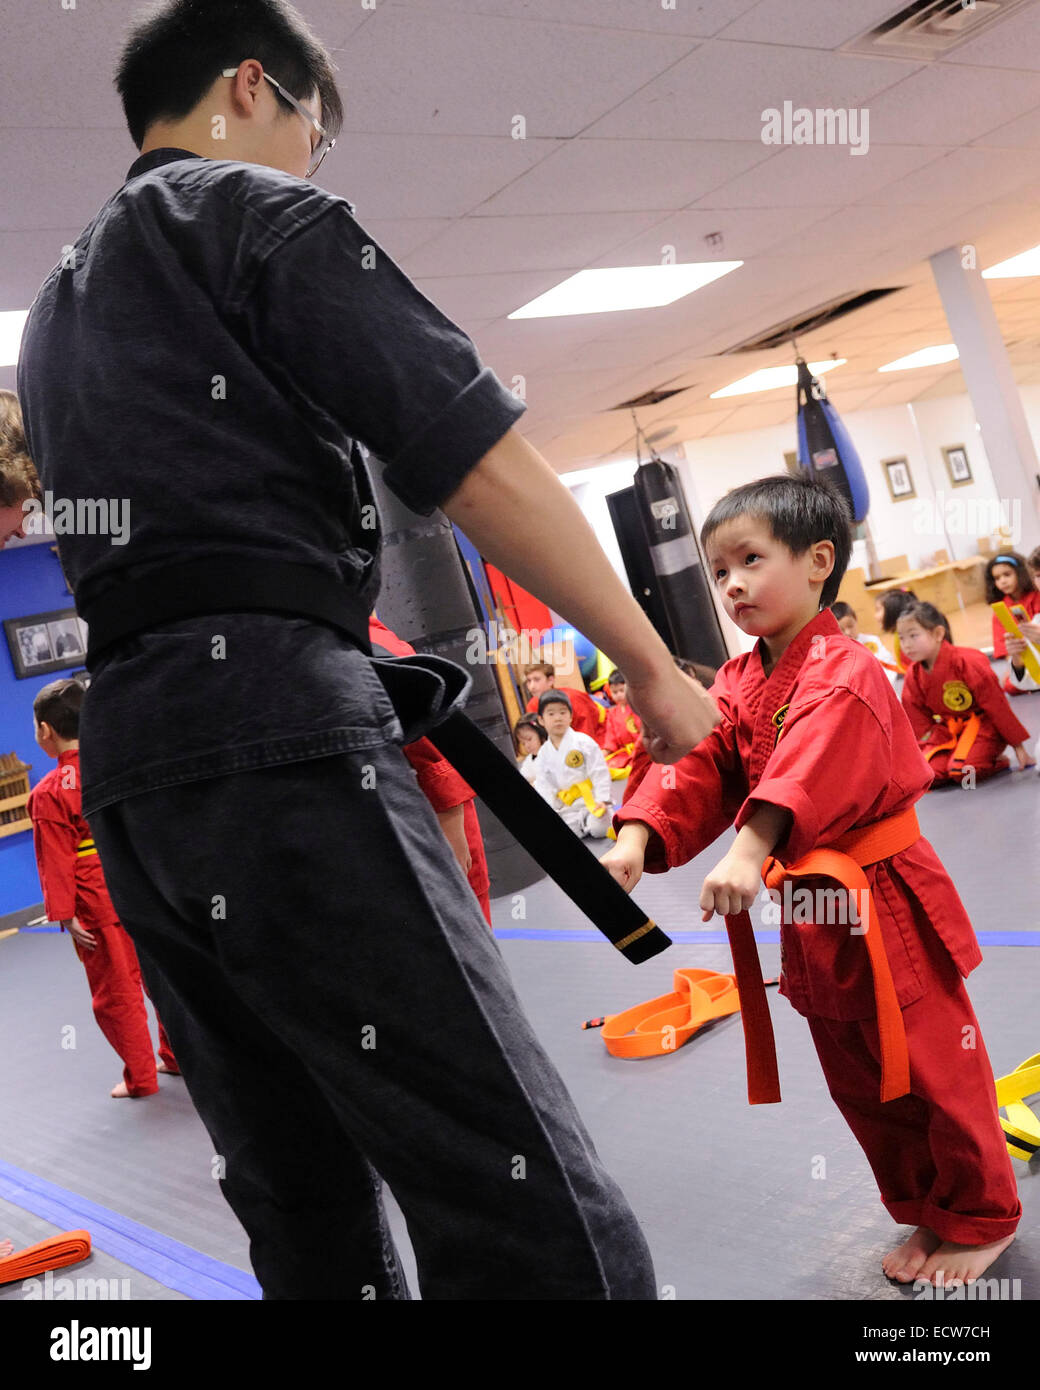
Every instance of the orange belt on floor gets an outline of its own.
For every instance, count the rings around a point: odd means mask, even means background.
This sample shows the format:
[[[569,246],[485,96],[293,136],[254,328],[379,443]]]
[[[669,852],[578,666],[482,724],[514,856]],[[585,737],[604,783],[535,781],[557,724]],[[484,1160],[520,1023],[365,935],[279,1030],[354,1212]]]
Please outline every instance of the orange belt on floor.
[[[674,991],[639,1004],[621,1013],[586,1022],[584,1028],[603,1026],[602,1039],[611,1055],[626,1058],[656,1056],[679,1048],[707,1022],[739,1011],[740,1005],[734,976],[704,969],[677,969],[674,973]]]
[[[953,750],[949,765],[951,770],[958,770],[965,760],[978,734],[981,724],[981,718],[976,712],[967,717],[947,716],[945,720],[950,736],[946,742],[929,745],[922,750],[926,761],[930,761],[932,757],[940,751]]]
[[[859,902],[867,902],[867,930],[863,933],[871,966],[881,1053],[881,1101],[889,1101],[910,1092],[908,1050],[902,1016],[864,868],[910,848],[921,836],[915,809],[911,808],[861,829],[848,831],[828,846],[813,850],[788,868],[770,855],[763,864],[762,877],[768,889],[780,889],[786,879],[807,876],[823,876],[834,879],[846,889],[859,891]],[[744,1024],[750,1104],[771,1103],[781,1101],[774,1037],[750,915],[746,911],[726,918]]]
[[[50,1237],[32,1246],[0,1258],[0,1284],[21,1280],[55,1269],[82,1261],[90,1254],[91,1244],[89,1232],[82,1230],[75,1230]]]

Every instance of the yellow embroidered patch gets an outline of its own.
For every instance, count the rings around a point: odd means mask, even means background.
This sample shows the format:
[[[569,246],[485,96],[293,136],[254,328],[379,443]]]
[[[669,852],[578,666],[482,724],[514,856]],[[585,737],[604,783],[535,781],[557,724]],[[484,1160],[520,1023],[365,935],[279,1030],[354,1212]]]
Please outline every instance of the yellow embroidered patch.
[[[970,690],[962,680],[944,682],[942,697],[944,705],[949,709],[955,711],[962,711],[970,707],[973,703],[973,697]]]

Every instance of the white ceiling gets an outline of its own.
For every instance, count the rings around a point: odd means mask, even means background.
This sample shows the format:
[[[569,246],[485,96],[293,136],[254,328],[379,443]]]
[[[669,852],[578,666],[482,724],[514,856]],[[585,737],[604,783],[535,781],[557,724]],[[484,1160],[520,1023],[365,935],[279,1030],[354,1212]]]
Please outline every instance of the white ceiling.
[[[1040,242],[1040,14],[1036,0],[935,64],[849,55],[835,49],[900,8],[904,0],[677,0],[670,11],[658,0],[381,0],[374,12],[343,0],[299,0],[298,6],[335,56],[346,109],[345,129],[321,173],[326,186],[357,204],[359,220],[435,302],[473,336],[484,359],[509,384],[523,376],[529,408],[521,428],[561,472],[610,459],[632,448],[631,413],[611,407],[653,387],[683,392],[639,414],[644,430],[674,429],[673,440],[756,428],[792,418],[793,390],[711,401],[708,393],[756,368],[792,360],[788,349],[728,358],[713,355],[837,296],[897,285],[901,292],[798,340],[810,360],[837,355],[850,359],[827,380],[842,412],[963,391],[957,364],[878,377],[881,363],[950,337],[926,259],[948,245],[974,244],[983,267]],[[26,308],[60,254],[122,180],[135,155],[110,78],[127,22],[139,6],[122,0],[79,0],[75,8],[0,0],[3,72],[0,87],[0,310]],[[505,315],[581,268],[659,263],[667,245],[679,260],[742,259],[743,267],[692,296],[658,309],[509,322]],[[854,106],[868,109],[870,149],[764,146],[761,113],[789,100],[797,107]],[[1040,380],[1040,279],[988,282],[1019,381]],[[526,139],[510,138],[516,115],[526,119]],[[0,386],[15,386],[14,368],[0,368]],[[714,232],[724,240],[713,252],[703,239]]]

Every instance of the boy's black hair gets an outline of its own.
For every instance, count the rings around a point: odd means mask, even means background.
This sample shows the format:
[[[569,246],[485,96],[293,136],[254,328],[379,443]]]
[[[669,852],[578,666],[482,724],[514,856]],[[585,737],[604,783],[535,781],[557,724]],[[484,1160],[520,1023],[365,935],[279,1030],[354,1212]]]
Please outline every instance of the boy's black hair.
[[[851,617],[855,617],[855,611],[851,605],[842,601],[836,601],[830,605],[831,611],[837,621]]]
[[[897,619],[907,607],[918,602],[916,594],[911,590],[895,589],[885,592],[879,599],[882,609],[882,630],[886,633],[894,632]]]
[[[67,740],[78,739],[80,710],[85,692],[84,686],[73,678],[63,678],[47,684],[35,696],[33,706],[34,717],[37,724],[48,723],[60,738]]]
[[[835,600],[851,554],[852,538],[852,520],[848,504],[832,487],[805,474],[767,476],[728,492],[711,510],[701,529],[701,547],[705,550],[712,535],[724,524],[746,515],[766,522],[774,539],[784,545],[794,555],[803,555],[816,541],[831,541],[834,547],[834,567],[821,589],[820,608],[826,607]]]
[[[523,751],[519,746],[518,737],[519,731],[523,728],[531,728],[536,732],[542,744],[547,741],[548,735],[544,726],[539,721],[538,717],[533,714],[525,714],[516,721],[513,730],[514,746],[518,754]]]
[[[553,703],[565,704],[573,714],[573,706],[569,695],[561,689],[551,688],[540,694],[538,705],[538,712],[540,716],[548,704]]]
[[[619,669],[615,668],[609,674],[607,678],[607,684],[608,686],[626,683],[626,677]]]
[[[1036,587],[1025,558],[1016,551],[1002,551],[990,558],[986,567],[985,576],[987,603],[1006,601],[1010,607],[1015,600],[999,591],[992,577],[993,566],[999,563],[1008,565],[1016,571],[1020,589],[1023,594],[1035,591]]]
[[[177,121],[192,112],[224,70],[252,58],[298,100],[308,103],[317,89],[321,103],[319,121],[334,139],[342,127],[343,109],[329,52],[311,31],[303,17],[288,0],[160,0],[137,17],[123,45],[115,78],[130,134],[138,150],[142,147],[147,129],[158,120]],[[271,87],[282,111],[296,119],[303,118]]]
[[[945,615],[933,605],[925,601],[916,600],[907,605],[898,616],[904,618],[915,620],[923,628],[931,632],[940,625],[945,629],[944,641],[952,643],[952,639],[949,622]]]
[[[676,666],[686,674],[696,679],[707,689],[714,683],[717,675],[717,668],[700,663],[694,662],[684,657],[673,655],[673,660]]]
[[[1027,563],[1031,571],[1040,571],[1040,547],[1036,547],[1027,558]]]

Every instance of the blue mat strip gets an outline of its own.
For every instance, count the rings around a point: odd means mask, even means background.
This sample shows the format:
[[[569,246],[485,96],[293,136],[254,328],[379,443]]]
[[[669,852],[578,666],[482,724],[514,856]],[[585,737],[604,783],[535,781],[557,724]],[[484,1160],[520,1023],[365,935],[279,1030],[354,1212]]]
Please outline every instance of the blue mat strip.
[[[604,942],[604,937],[595,929],[569,929],[501,928],[496,927],[493,934],[497,940],[510,939],[587,942]],[[1026,930],[1016,932],[982,931],[975,933],[982,946],[1040,946],[1040,931]],[[725,931],[708,930],[702,931],[673,931],[664,929],[675,944],[729,944]],[[755,938],[759,944],[779,944],[779,931],[756,931]]]
[[[170,1289],[196,1300],[223,1301],[260,1300],[261,1290],[253,1275],[221,1262],[111,1210],[0,1160],[0,1197],[65,1230],[88,1230],[93,1246]],[[60,1271],[75,1277],[76,1265]]]

